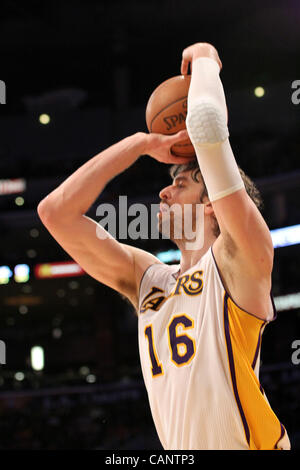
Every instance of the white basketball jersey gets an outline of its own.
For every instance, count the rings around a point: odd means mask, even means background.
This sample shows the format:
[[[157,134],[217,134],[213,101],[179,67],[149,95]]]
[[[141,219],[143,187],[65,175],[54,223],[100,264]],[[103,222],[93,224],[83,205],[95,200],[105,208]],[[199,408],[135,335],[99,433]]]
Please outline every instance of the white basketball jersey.
[[[154,422],[163,448],[167,450],[226,449],[290,449],[290,443],[285,429],[272,410],[259,382],[259,370],[261,338],[266,322],[238,307],[225,290],[210,248],[198,263],[175,279],[181,265],[152,264],[146,270],[141,281],[139,299],[139,347],[142,370]]]

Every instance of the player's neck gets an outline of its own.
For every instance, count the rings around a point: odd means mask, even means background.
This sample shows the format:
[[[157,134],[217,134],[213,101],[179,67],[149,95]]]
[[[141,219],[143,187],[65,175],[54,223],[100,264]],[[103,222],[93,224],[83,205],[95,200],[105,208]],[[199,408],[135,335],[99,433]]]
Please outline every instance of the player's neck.
[[[181,275],[197,263],[207,252],[213,244],[216,239],[215,235],[211,231],[210,233],[205,234],[202,246],[198,249],[187,249],[187,246],[192,246],[187,244],[187,242],[183,240],[177,241],[177,245],[181,252],[180,269],[178,275]]]

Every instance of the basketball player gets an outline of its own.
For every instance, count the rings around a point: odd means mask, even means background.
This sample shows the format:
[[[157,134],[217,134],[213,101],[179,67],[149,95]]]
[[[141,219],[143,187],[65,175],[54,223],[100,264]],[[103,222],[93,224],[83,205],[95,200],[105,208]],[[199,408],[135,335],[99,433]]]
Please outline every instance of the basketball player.
[[[188,98],[187,130],[172,136],[138,133],[128,137],[94,157],[77,170],[39,204],[38,213],[45,226],[62,247],[91,276],[114,289],[129,299],[138,313],[140,358],[151,409],[158,434],[164,449],[213,449],[218,450],[237,449],[290,449],[290,442],[284,427],[274,413],[259,382],[259,369],[261,340],[264,327],[276,317],[271,291],[271,277],[273,261],[273,247],[269,230],[256,205],[257,195],[253,186],[237,165],[229,141],[225,96],[219,75],[222,65],[216,49],[208,43],[197,43],[185,49],[182,56],[181,73],[186,75],[190,63],[192,75]],[[160,229],[165,216],[175,225],[177,215],[169,210],[174,203],[181,205],[202,203],[204,207],[204,237],[202,246],[187,250],[184,237],[176,237],[170,229],[170,236],[182,252],[179,265],[166,265],[150,253],[117,241],[99,225],[85,214],[108,182],[129,167],[144,153],[163,163],[174,164],[172,184],[160,191],[161,207],[158,220]],[[187,132],[194,146],[197,159],[173,157],[170,149],[173,144],[187,138]],[[101,232],[101,237],[96,236],[96,229]]]

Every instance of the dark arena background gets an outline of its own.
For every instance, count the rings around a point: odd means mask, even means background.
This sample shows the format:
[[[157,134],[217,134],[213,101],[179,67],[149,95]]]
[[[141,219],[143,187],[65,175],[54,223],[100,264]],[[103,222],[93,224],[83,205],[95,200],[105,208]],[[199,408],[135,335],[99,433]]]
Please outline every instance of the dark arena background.
[[[300,216],[300,5],[298,1],[239,1],[103,0],[25,1],[2,0],[0,14],[1,99],[0,118],[0,326],[1,352],[0,379],[0,450],[115,449],[122,450],[161,449],[153,423],[142,377],[138,354],[137,319],[129,303],[116,292],[94,280],[77,265],[51,236],[38,218],[37,204],[81,165],[108,146],[137,131],[146,131],[145,108],[150,94],[162,81],[179,74],[182,49],[196,42],[210,42],[217,48],[223,64],[221,77],[227,99],[231,143],[238,163],[256,183],[264,199],[263,215],[272,233],[275,249],[273,292],[278,317],[265,330],[262,343],[260,380],[272,407],[287,430],[294,450],[300,449]],[[87,214],[97,221],[96,208],[102,201],[117,205],[118,195],[126,195],[129,203],[157,204],[159,190],[169,183],[168,166],[143,155],[130,169],[110,182]],[[128,243],[152,252],[168,263],[178,262],[172,243],[167,240],[128,240]]]

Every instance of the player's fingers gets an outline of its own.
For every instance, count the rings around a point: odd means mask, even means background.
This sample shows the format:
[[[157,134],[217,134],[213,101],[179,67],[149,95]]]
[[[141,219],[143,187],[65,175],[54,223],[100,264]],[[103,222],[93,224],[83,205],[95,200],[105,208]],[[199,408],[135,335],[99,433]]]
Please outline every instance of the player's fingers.
[[[188,139],[189,137],[188,133],[186,129],[184,129],[168,137],[168,142],[171,146],[174,143],[179,142],[179,141]]]
[[[182,53],[181,70],[181,74],[183,75],[187,75],[188,73],[188,68],[190,61],[191,63],[191,58],[192,58],[188,50],[189,49],[184,49]]]
[[[181,156],[175,155],[177,154],[171,151],[173,150],[170,150],[170,154],[168,158],[168,163],[173,164],[186,164],[195,159],[197,157],[193,156]]]
[[[183,75],[187,75],[188,73],[189,68],[189,64],[191,64],[190,67],[192,67],[192,64],[190,60],[188,59],[184,59],[182,60],[181,69],[181,74]]]
[[[183,75],[187,75],[188,71],[188,64],[189,62],[185,59],[183,57],[181,64],[181,74]]]

